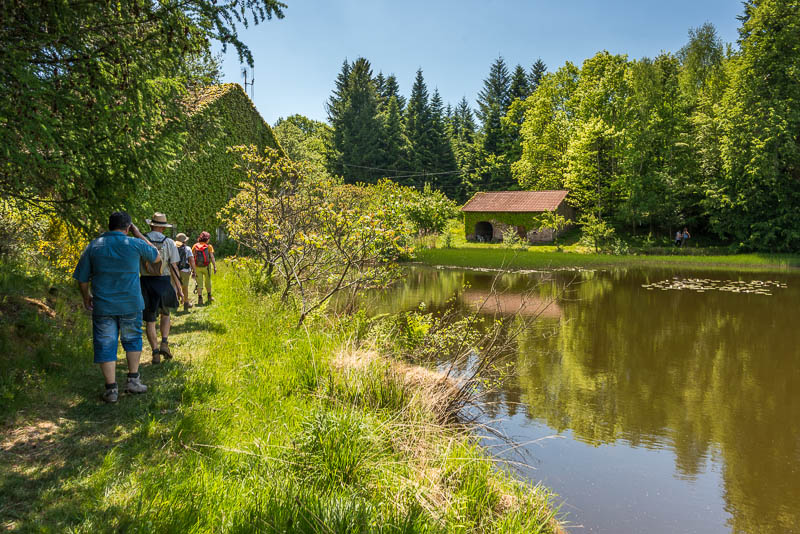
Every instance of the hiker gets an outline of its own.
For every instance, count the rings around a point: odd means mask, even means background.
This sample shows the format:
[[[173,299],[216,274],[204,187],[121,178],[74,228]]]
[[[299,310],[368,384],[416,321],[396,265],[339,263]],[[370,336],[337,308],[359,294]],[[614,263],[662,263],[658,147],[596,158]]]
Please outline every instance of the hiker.
[[[159,251],[144,237],[126,212],[113,212],[109,218],[108,231],[89,243],[81,255],[72,277],[78,281],[83,300],[84,307],[92,312],[94,362],[99,364],[105,380],[105,388],[102,399],[110,404],[118,401],[118,387],[116,381],[117,346],[120,341],[126,353],[128,369],[125,391],[136,394],[146,392],[148,387],[141,382],[139,368],[142,345],[141,327],[144,304],[139,283],[140,260],[155,261]],[[128,237],[129,231],[136,238]]]
[[[679,229],[676,233],[675,238],[675,246],[679,247],[681,246],[682,238],[682,233]]]
[[[685,246],[687,241],[691,236],[689,232],[687,227],[684,227],[681,237],[682,238],[681,247]]]
[[[178,268],[180,273],[181,288],[183,293],[184,311],[188,312],[193,305],[189,300],[189,283],[191,278],[196,278],[196,267],[194,257],[191,248],[185,243],[189,240],[185,233],[180,233],[175,237],[176,246],[178,250],[179,256]]]
[[[208,303],[213,302],[211,283],[211,267],[213,266],[214,275],[217,271],[213,247],[209,242],[210,236],[209,232],[203,231],[198,237],[197,243],[192,247],[196,268],[196,287],[198,294],[198,306],[203,304],[202,290],[204,285],[207,293]]]
[[[180,257],[174,241],[163,234],[165,230],[173,226],[167,222],[165,214],[156,211],[152,219],[145,220],[152,230],[145,235],[159,251],[160,264],[154,265],[143,264],[141,272],[141,290],[144,300],[144,308],[143,317],[146,324],[146,333],[152,352],[152,364],[161,364],[161,355],[170,360],[173,356],[169,348],[168,339],[170,328],[170,309],[179,307],[179,300],[184,298],[177,267]],[[161,339],[159,345],[156,330],[156,316],[160,314],[160,327]]]

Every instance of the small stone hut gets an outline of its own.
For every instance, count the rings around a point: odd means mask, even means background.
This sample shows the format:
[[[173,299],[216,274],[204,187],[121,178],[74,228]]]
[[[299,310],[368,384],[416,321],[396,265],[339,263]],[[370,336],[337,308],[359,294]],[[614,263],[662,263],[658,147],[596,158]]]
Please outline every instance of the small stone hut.
[[[533,217],[546,211],[555,211],[570,221],[574,220],[575,214],[574,209],[565,202],[568,190],[550,190],[546,191],[517,191],[483,192],[476,193],[461,209],[464,217],[464,229],[466,238],[471,241],[488,242],[501,242],[505,230],[510,227],[514,227],[520,237],[531,243],[552,242],[556,235],[553,229],[538,230],[533,224]]]

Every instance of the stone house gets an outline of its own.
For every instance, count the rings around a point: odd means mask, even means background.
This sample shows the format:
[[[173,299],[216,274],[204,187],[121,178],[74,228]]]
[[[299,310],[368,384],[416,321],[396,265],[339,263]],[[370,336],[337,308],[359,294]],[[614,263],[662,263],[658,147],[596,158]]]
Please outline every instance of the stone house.
[[[519,236],[531,243],[552,242],[556,235],[553,229],[546,229],[539,231],[533,226],[533,217],[546,211],[555,211],[571,222],[575,217],[575,210],[565,202],[568,190],[552,190],[550,191],[517,191],[483,192],[476,193],[461,209],[464,217],[464,230],[466,238],[471,241],[492,242],[502,242],[503,232],[510,227],[515,228]]]

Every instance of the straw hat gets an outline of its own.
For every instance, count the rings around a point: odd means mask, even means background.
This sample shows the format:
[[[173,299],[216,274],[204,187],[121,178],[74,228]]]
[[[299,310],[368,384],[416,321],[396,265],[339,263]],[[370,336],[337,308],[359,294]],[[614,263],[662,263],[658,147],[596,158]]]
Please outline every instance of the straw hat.
[[[188,236],[184,233],[178,233],[175,238],[175,240],[176,244],[181,245],[185,244],[188,240]]]
[[[167,219],[165,214],[160,212],[156,212],[151,219],[146,219],[146,223],[152,227],[163,227],[172,228],[174,225],[167,223]]]

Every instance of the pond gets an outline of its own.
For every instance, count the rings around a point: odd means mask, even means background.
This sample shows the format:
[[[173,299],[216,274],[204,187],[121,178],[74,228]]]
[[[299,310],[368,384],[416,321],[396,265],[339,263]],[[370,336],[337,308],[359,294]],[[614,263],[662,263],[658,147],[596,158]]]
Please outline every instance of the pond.
[[[523,447],[510,453],[502,442],[492,450],[516,462],[522,458],[530,467],[516,467],[522,475],[554,490],[573,532],[600,533],[800,533],[800,276],[796,273],[751,273],[652,268],[632,268],[504,275],[495,281],[494,273],[412,267],[401,284],[375,297],[369,308],[378,313],[414,309],[423,301],[428,309],[439,309],[453,302],[467,314],[483,303],[486,311],[539,317],[518,339],[512,377],[491,400],[493,423]],[[486,301],[493,283],[501,295]]]

